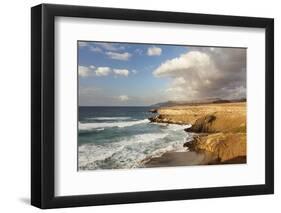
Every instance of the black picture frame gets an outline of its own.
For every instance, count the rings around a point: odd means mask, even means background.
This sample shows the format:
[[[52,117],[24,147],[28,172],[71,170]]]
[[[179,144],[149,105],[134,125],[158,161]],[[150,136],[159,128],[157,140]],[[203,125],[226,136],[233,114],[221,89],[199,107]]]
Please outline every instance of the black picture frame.
[[[274,20],[270,18],[264,18],[232,16],[186,13],[140,10],[95,7],[42,4],[31,8],[31,204],[42,209],[51,208],[70,207],[114,204],[148,202],[176,200],[206,198],[268,194],[274,193]],[[55,185],[54,154],[55,148],[54,144],[55,140],[55,100],[54,49],[54,25],[55,17],[67,17],[96,18],[104,19],[175,23],[209,25],[246,27],[255,28],[264,28],[266,33],[265,64],[266,105],[265,154],[265,184],[258,185],[232,186],[206,188],[153,191],[122,193],[64,196],[56,197],[54,194]]]

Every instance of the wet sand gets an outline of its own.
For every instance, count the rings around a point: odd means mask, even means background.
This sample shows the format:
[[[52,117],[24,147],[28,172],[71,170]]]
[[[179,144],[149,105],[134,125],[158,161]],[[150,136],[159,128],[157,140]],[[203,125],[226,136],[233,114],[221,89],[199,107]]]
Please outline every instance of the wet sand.
[[[144,166],[148,168],[159,167],[179,166],[183,166],[202,165],[213,164],[215,163],[217,159],[216,158],[213,154],[204,152],[201,153],[197,152],[185,151],[187,152],[168,152],[163,154],[162,156],[153,158],[146,162]]]

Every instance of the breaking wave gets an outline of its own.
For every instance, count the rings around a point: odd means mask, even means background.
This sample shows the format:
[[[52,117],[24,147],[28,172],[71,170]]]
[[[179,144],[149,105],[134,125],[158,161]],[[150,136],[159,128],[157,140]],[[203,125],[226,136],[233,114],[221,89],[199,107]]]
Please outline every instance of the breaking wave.
[[[173,125],[164,131],[160,133],[152,133],[135,135],[130,137],[124,137],[119,141],[114,143],[96,144],[92,143],[79,146],[79,170],[105,169],[124,168],[129,168],[142,167],[144,160],[152,157],[156,157],[160,156],[166,152],[171,151],[184,151],[183,144],[186,139],[186,134],[181,130],[184,126],[179,126],[182,128],[177,128]]]
[[[142,119],[144,120],[130,121],[114,122],[110,122],[92,123],[83,123],[79,122],[79,131],[89,131],[95,129],[108,128],[115,127],[122,128],[137,125],[147,123],[149,123],[149,120],[147,119]]]

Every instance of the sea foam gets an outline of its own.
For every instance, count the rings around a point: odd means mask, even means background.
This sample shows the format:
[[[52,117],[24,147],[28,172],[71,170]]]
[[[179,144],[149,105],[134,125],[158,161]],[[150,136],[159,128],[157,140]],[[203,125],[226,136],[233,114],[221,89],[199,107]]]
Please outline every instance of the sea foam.
[[[110,122],[92,123],[83,123],[79,122],[79,130],[84,131],[89,131],[95,129],[106,128],[115,127],[122,128],[137,125],[147,123],[149,123],[149,120],[147,119],[142,119],[144,120],[130,121],[114,122]]]
[[[79,170],[105,169],[124,168],[129,168],[142,167],[142,165],[145,161],[144,160],[152,157],[156,157],[160,156],[166,152],[171,151],[181,151],[185,150],[183,144],[186,138],[187,134],[182,131],[183,126],[181,126],[175,131],[176,127],[174,125],[160,133],[154,133],[140,134],[129,137],[125,137],[119,141],[114,143],[109,143],[97,145],[92,143],[79,146]]]
[[[106,120],[104,121],[111,120],[128,120],[132,118],[130,117],[89,117],[91,118],[86,118],[86,120]]]

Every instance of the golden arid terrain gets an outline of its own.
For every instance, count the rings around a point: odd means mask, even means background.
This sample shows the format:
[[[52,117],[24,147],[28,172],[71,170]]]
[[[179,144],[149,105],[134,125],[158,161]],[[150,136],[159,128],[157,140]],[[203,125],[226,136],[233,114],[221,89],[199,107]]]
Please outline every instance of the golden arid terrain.
[[[198,164],[236,163],[246,163],[246,102],[238,102],[234,103],[221,103],[201,104],[167,107],[163,107],[156,110],[158,114],[151,118],[150,117],[151,122],[179,124],[185,125],[189,124],[193,125],[189,128],[185,129],[185,132],[194,133],[193,140],[186,142],[183,146],[187,147],[189,151],[192,151],[200,154],[205,153],[211,154],[212,158],[206,163],[206,159]],[[152,159],[147,165],[153,165],[165,160],[159,158],[157,159]],[[184,155],[180,160],[182,165],[184,165]],[[169,157],[171,159],[171,153]],[[165,159],[165,154],[163,156]]]

